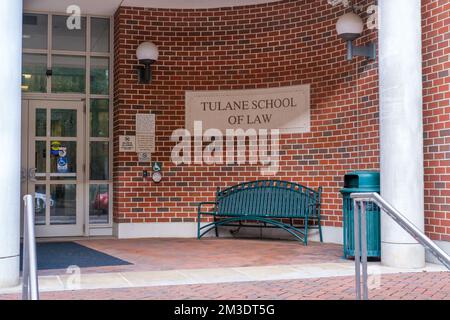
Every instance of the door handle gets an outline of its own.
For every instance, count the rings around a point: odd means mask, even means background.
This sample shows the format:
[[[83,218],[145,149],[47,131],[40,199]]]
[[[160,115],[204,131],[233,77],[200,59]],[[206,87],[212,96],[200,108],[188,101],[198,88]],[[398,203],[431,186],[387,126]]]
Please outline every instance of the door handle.
[[[31,182],[35,182],[37,181],[36,178],[36,170],[38,169],[34,168],[30,168],[28,171],[28,177]]]

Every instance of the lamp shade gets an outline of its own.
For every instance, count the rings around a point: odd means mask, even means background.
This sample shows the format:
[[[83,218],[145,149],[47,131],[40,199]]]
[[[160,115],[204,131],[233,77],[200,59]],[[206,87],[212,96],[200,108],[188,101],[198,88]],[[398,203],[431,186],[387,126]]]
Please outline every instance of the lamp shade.
[[[153,61],[157,61],[159,56],[159,52],[157,46],[151,42],[142,42],[137,49],[136,54],[139,61],[146,61],[150,60]]]
[[[337,23],[336,28],[338,35],[347,40],[354,40],[358,38],[363,32],[364,28],[364,24],[361,18],[355,13],[351,12],[343,15],[338,19]]]

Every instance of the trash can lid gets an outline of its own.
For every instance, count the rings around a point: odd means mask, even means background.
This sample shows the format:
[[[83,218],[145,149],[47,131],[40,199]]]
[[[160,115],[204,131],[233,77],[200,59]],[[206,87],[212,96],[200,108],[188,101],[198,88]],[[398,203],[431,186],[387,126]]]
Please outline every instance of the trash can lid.
[[[380,173],[376,171],[354,171],[346,174],[344,178],[344,188],[372,189],[376,189],[372,191],[379,191],[380,185]]]

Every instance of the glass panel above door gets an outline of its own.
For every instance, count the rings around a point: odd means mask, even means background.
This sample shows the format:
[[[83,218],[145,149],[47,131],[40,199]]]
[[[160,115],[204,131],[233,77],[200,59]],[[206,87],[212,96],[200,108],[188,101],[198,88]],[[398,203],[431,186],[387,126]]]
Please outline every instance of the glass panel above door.
[[[52,88],[52,92],[57,93],[85,93],[86,73],[86,57],[71,56],[53,55],[53,65]]]
[[[67,109],[51,109],[51,137],[77,137],[77,110]]]
[[[40,54],[23,54],[23,58],[22,65],[23,63],[22,80],[22,92],[39,92],[43,93],[47,91],[47,78],[46,74],[47,66],[47,56]]]
[[[109,137],[109,99],[91,99],[90,118],[90,131],[91,129],[90,136],[93,137],[101,137],[105,138]]]
[[[86,51],[86,17],[81,17],[80,29],[77,29],[76,26],[70,24],[71,21],[68,20],[68,16],[58,16],[54,15],[52,19],[52,31],[53,35],[52,42],[53,50],[81,51]],[[71,28],[68,27],[68,22]]]
[[[91,94],[96,94],[109,95],[109,58],[91,58],[91,73],[90,77],[91,89]]]
[[[109,52],[110,48],[110,20],[107,18],[91,18],[91,52],[100,52],[105,53]]]
[[[43,14],[23,14],[23,49],[47,49],[47,45],[48,39],[47,35],[48,33],[48,16]]]

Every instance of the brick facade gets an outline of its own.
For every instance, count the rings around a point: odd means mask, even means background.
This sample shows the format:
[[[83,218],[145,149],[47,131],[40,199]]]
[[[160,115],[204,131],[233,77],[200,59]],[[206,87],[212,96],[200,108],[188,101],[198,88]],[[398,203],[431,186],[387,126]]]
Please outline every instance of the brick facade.
[[[435,240],[450,241],[450,77],[449,73],[450,61],[450,2],[441,0],[423,0],[422,6],[423,41],[424,103],[424,122],[425,180],[425,209],[426,231]]]
[[[304,134],[284,134],[281,138],[281,167],[279,178],[292,181],[316,188],[321,185],[324,189],[323,206],[323,226],[342,227],[340,190],[345,172],[360,169],[379,169],[378,82],[377,63],[358,58],[351,62],[346,61],[345,43],[336,36],[335,24],[338,17],[343,14],[343,7],[333,7],[325,1],[291,0],[266,4],[232,8],[196,10],[175,10],[120,7],[115,15],[114,163],[114,219],[115,223],[170,222],[196,222],[196,202],[213,200],[216,187],[224,187],[262,177],[258,166],[196,165],[175,166],[170,159],[173,143],[169,140],[173,130],[184,127],[184,95],[186,90],[220,90],[266,88],[306,84],[311,84],[311,132]],[[445,171],[445,123],[445,95],[436,91],[435,84],[445,85],[449,76],[435,66],[445,67],[444,56],[449,54],[448,38],[438,34],[443,27],[435,20],[441,15],[435,14],[430,18],[430,10],[446,10],[447,16],[442,11],[443,21],[448,18],[449,6],[442,1],[424,1],[425,42],[430,48],[424,48],[425,57],[426,87],[433,84],[433,90],[425,88],[426,146],[426,183],[427,230],[436,239],[448,239],[450,216],[445,217],[445,203],[449,198],[450,185],[443,180],[441,170]],[[151,168],[139,162],[136,155],[119,152],[118,135],[135,134],[134,117],[137,112],[151,112],[156,114],[157,146],[151,160],[163,162],[163,180],[159,185],[142,178],[142,170]],[[135,51],[142,41],[151,41],[159,46],[160,59],[153,67],[153,82],[147,86],[138,84]],[[377,41],[376,31],[367,30],[360,42]],[[366,8],[372,1],[358,1]]]

